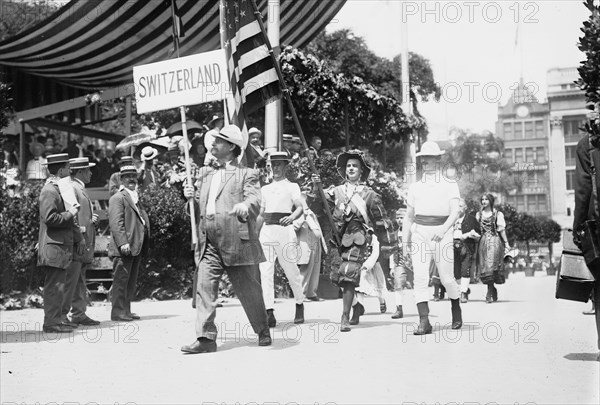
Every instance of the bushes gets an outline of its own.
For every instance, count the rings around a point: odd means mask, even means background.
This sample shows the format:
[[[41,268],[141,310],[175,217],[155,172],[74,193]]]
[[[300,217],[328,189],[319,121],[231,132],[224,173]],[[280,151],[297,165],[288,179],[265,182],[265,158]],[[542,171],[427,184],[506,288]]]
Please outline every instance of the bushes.
[[[25,183],[16,197],[10,197],[6,191],[2,190],[0,198],[0,292],[6,294],[15,291],[30,291],[41,285],[44,276],[36,271],[37,251],[35,250],[39,234],[39,210],[38,197],[42,187],[42,183]]]

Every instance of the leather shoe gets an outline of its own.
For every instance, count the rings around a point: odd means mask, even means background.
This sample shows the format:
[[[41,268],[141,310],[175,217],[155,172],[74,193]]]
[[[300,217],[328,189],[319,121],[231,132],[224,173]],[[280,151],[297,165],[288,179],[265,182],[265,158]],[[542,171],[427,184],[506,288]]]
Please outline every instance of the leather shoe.
[[[300,324],[304,323],[304,305],[302,304],[296,304],[296,308],[294,320],[294,324]]]
[[[349,332],[351,329],[349,322],[349,318],[348,314],[344,313],[342,315],[340,327],[340,332]]]
[[[58,324],[60,325],[44,326],[43,327],[43,332],[48,333],[69,333],[74,331],[75,329],[74,327],[68,326],[64,324]]]
[[[112,317],[111,315],[111,319],[112,321],[123,322],[129,322],[133,321],[133,318],[129,316],[123,315],[121,316],[116,316]]]
[[[585,315],[595,315],[595,309],[589,309],[591,310],[586,310],[582,312]]]
[[[467,303],[468,301],[468,294],[464,292],[461,292],[460,299],[460,303]]]
[[[100,322],[92,319],[87,316],[84,316],[86,317],[72,319],[72,323],[80,325],[89,326],[95,326],[100,324]]]
[[[191,344],[186,346],[181,346],[181,351],[185,353],[195,354],[217,352],[217,346],[215,341],[207,338],[199,338]]]
[[[138,320],[142,318],[138,315],[134,313],[130,313],[129,315],[128,313],[128,316],[135,320]]]
[[[459,320],[452,322],[452,329],[459,329],[461,328],[463,323],[462,324],[462,320]]]
[[[350,325],[358,325],[360,316],[362,316],[365,312],[364,306],[359,302],[358,302],[352,307],[353,309],[352,317],[350,320]]]
[[[275,327],[277,322],[273,312],[273,309],[267,309],[267,315],[268,327],[271,328]]]
[[[403,310],[401,305],[397,305],[397,309],[395,313],[390,317],[393,319],[398,319],[403,318]]]
[[[387,309],[387,308],[385,300],[383,303],[380,303],[380,312],[383,313],[381,314],[386,313]]]
[[[432,332],[432,326],[429,321],[428,317],[422,317],[419,324],[418,328],[412,333],[415,335],[420,335],[431,334]]]
[[[306,300],[309,301],[314,302],[318,302],[323,301],[323,299],[317,296],[313,296],[315,297],[306,297]]]
[[[269,329],[265,329],[259,333],[259,337],[258,344],[260,346],[269,346],[272,344],[272,340],[270,334]]]

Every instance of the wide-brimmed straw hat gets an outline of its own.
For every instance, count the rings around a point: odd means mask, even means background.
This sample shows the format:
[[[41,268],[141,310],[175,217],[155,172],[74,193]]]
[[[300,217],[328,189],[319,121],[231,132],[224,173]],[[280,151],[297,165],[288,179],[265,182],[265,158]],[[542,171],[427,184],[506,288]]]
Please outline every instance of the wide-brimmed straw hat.
[[[445,151],[440,150],[439,146],[436,142],[432,141],[427,141],[422,144],[420,152],[416,153],[415,155],[416,157],[427,156],[439,156],[444,155]]]
[[[67,153],[61,153],[59,154],[52,154],[47,156],[46,161],[44,164],[48,165],[55,164],[63,164],[69,162],[69,157]]]
[[[271,162],[286,162],[286,163],[290,161],[290,157],[288,153],[284,151],[276,151],[269,153],[269,158]]]
[[[346,179],[346,164],[349,159],[357,159],[361,162],[362,170],[360,181],[366,181],[370,175],[371,169],[367,164],[364,158],[363,152],[355,149],[356,150],[350,150],[342,153],[337,157],[336,162],[338,173],[342,178]]]

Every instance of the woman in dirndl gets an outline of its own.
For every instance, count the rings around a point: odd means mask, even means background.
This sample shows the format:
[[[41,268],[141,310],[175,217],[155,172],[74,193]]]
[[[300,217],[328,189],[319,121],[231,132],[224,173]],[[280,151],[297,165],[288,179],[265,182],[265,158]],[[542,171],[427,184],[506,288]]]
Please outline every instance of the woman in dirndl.
[[[327,200],[333,207],[333,218],[340,242],[338,249],[342,262],[338,269],[334,270],[331,275],[331,281],[343,289],[343,310],[340,329],[343,333],[350,330],[350,325],[358,325],[360,316],[365,313],[362,302],[363,294],[379,297],[380,308],[384,313],[385,303],[383,296],[385,289],[385,277],[378,261],[381,244],[393,244],[397,238],[392,223],[388,218],[379,195],[365,184],[371,170],[365,161],[362,152],[358,150],[350,150],[339,155],[336,162],[338,172],[345,180],[344,184],[326,189]],[[315,175],[312,180],[320,181],[319,176]],[[350,309],[353,309],[352,320],[350,316]]]
[[[481,210],[477,213],[476,218],[479,223],[481,231],[481,237],[479,241],[477,256],[477,270],[479,278],[483,284],[487,285],[486,303],[491,303],[498,300],[498,292],[494,284],[502,284],[505,282],[504,263],[505,252],[510,250],[505,230],[506,224],[503,213],[494,208],[495,197],[491,194],[484,194],[481,198]]]

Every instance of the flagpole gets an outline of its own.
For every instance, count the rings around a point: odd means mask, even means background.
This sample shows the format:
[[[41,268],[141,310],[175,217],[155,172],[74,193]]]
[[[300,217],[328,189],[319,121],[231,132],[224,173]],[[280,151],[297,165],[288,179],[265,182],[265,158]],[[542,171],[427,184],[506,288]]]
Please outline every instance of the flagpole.
[[[299,136],[305,149],[308,150],[308,145],[304,135],[287,87],[283,78],[283,75],[278,61],[275,55],[262,20],[262,15],[259,10],[255,1],[256,0],[251,0],[255,17],[259,25],[267,47],[277,74],[283,95],[285,98]],[[318,189],[319,195],[324,202],[324,210],[332,227],[334,240],[339,247],[340,245],[340,241],[339,236],[336,231],[336,228],[321,182],[316,183]],[[318,174],[310,153],[306,153],[311,173]]]
[[[189,156],[190,143],[188,138],[185,105],[179,106],[182,125],[182,129],[184,146],[184,154],[187,185],[193,185],[191,173],[190,154]],[[189,199],[192,244],[192,248],[196,248],[198,241],[196,227],[196,223],[194,201],[193,197]],[[179,45],[179,27],[174,26],[180,22],[175,20],[176,10],[175,0],[171,0],[171,7],[173,19],[173,27],[174,45],[177,58],[180,58]]]

